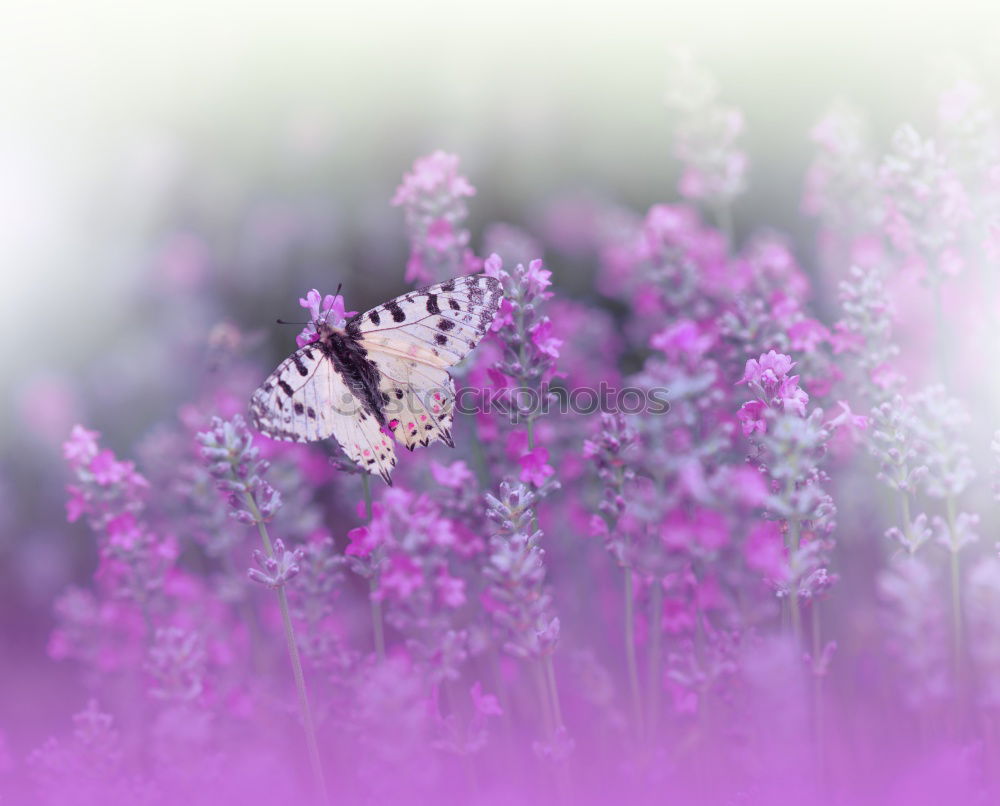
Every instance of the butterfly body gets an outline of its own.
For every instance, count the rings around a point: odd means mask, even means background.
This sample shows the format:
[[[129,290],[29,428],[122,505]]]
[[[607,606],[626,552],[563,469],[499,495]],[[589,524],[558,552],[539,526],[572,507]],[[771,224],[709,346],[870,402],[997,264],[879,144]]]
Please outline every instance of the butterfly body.
[[[392,443],[393,438],[411,450],[437,440],[454,447],[451,431],[455,392],[448,369],[466,356],[490,327],[503,296],[498,280],[481,274],[462,277],[405,294],[335,326],[321,319],[313,323],[315,338],[287,358],[251,397],[251,419],[260,432],[275,439],[303,442],[335,437],[351,459],[367,472],[379,474],[389,485],[396,460]]]

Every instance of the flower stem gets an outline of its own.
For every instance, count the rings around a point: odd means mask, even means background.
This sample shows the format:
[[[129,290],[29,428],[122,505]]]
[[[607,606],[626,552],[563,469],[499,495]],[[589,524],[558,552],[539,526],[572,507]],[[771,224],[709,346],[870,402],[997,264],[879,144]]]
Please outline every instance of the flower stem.
[[[297,691],[299,708],[306,737],[308,753],[318,793],[323,804],[330,803],[326,780],[322,766],[313,718],[305,682],[303,669],[297,645],[285,590],[283,585],[277,588],[278,597],[287,647]],[[253,495],[248,492],[245,496],[249,510],[255,521],[268,557],[273,556],[273,548],[267,528]]]
[[[795,567],[792,571],[792,581],[789,594],[789,604],[792,632],[797,650],[801,647],[802,639],[802,630],[798,583]],[[793,519],[789,523],[790,552],[793,562],[797,558],[799,546],[799,525],[797,520]]]
[[[819,672],[819,666],[822,651],[821,630],[819,603],[815,598],[811,602],[813,681],[813,723],[818,762],[821,775],[825,775],[824,721],[822,688],[823,676]]]
[[[961,597],[961,581],[959,547],[955,542],[956,538],[956,506],[954,496],[949,496],[946,502],[948,526],[953,543],[950,554],[950,577],[952,622],[954,684],[956,688],[956,697],[960,699],[963,674],[963,623]]]
[[[638,737],[644,734],[642,722],[642,709],[639,685],[635,646],[633,573],[631,567],[626,566],[624,570],[625,622],[625,635],[626,653],[635,727]]]
[[[556,729],[563,728],[563,721],[559,693],[551,654],[546,654],[544,658],[544,667],[552,704],[554,721]]]
[[[373,575],[369,583],[369,595],[375,652],[378,662],[382,663],[385,659],[385,643],[381,602],[376,596],[378,585],[378,575]],[[362,479],[362,485],[366,514],[366,524],[370,525],[372,518],[372,500],[369,474],[363,472]]]
[[[661,676],[661,645],[662,637],[661,632],[663,601],[663,589],[658,580],[654,580],[651,588],[650,615],[651,631],[648,664],[647,694],[648,698],[648,741],[655,742],[660,706],[660,694],[662,685]]]

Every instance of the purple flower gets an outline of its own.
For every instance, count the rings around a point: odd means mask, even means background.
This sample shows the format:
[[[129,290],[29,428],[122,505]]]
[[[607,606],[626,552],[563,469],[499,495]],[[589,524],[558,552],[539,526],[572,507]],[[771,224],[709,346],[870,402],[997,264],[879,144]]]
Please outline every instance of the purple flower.
[[[436,462],[431,462],[431,473],[436,482],[445,487],[457,490],[474,483],[474,477],[464,461],[459,460],[447,465],[442,465]]]
[[[345,304],[342,296],[327,295],[323,296],[315,289],[311,289],[305,298],[299,298],[299,304],[309,312],[310,322],[296,338],[297,347],[302,347],[317,340],[320,332],[320,323],[337,328],[343,328],[347,319],[355,315],[355,311],[345,311]]]
[[[259,550],[255,549],[252,554],[253,560],[258,567],[249,569],[248,574],[249,579],[270,588],[275,589],[285,586],[287,582],[298,574],[304,554],[302,549],[289,550],[285,548],[283,541],[279,539],[274,541],[273,551],[270,556]]]
[[[199,433],[197,439],[201,446],[201,453],[220,490],[227,494],[232,511],[231,516],[244,524],[251,524],[272,519],[281,505],[281,496],[263,477],[270,464],[260,458],[259,449],[253,445],[253,437],[241,415],[237,415],[228,422],[214,416],[211,430]]]
[[[477,680],[470,689],[470,696],[472,700],[474,708],[477,713],[487,717],[492,716],[503,716],[503,711],[496,696],[491,694],[487,694],[483,693],[481,683]]]
[[[407,265],[405,278],[408,283],[423,284],[445,280],[451,277],[478,269],[480,263],[468,247],[470,234],[464,227],[467,211],[464,199],[475,195],[475,189],[458,171],[458,157],[441,151],[437,151],[416,161],[411,172],[405,175],[392,200],[393,206],[403,206],[407,231],[410,242],[410,255]]]
[[[539,447],[522,455],[519,459],[521,467],[520,481],[531,483],[536,487],[542,487],[550,477],[554,475],[554,469],[548,464],[549,456],[548,450],[543,447]]]

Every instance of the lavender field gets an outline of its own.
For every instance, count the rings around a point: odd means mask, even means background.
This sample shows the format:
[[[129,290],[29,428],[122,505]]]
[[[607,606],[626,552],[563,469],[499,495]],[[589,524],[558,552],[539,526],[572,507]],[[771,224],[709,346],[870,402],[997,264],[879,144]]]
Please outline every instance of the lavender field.
[[[654,91],[628,96],[659,142],[658,164],[587,160],[598,139],[612,156],[630,150],[628,126],[582,141],[572,159],[526,145],[551,135],[535,96],[505,133],[441,123],[411,134],[387,108],[370,158],[350,167],[362,130],[310,97],[305,115],[275,114],[281,139],[213,141],[212,120],[235,112],[207,104],[184,134],[153,127],[79,198],[80,228],[99,232],[100,252],[74,251],[75,268],[57,281],[16,263],[32,307],[13,311],[0,472],[0,805],[214,804],[1000,804],[1000,73],[970,60],[948,59],[916,77],[896,118],[888,82],[862,98],[811,98],[812,122],[774,136],[760,105],[745,113],[707,59],[664,45]],[[385,333],[383,349],[449,369],[456,388],[399,414],[358,380],[349,412],[287,383],[321,372],[348,374],[354,359],[327,346],[332,328],[344,342]],[[47,241],[26,210],[55,211],[42,191],[10,206],[17,231]],[[775,170],[773,139],[795,144],[785,170]],[[358,445],[362,418],[376,442]]]

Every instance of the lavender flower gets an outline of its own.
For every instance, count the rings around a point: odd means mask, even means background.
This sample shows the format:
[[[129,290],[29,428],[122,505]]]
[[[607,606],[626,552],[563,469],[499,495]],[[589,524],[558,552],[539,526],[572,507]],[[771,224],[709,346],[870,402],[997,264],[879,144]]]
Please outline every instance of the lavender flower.
[[[700,201],[725,218],[734,199],[744,191],[746,186],[747,156],[737,145],[743,129],[743,117],[738,109],[720,104],[717,100],[718,89],[713,78],[696,64],[690,53],[676,50],[672,55],[666,104],[675,118],[674,154],[682,165],[682,175],[677,189],[683,197]]]
[[[601,417],[601,429],[594,441],[585,441],[582,454],[595,463],[597,475],[602,484],[602,498],[597,510],[604,523],[601,531],[605,539],[606,546],[619,564],[624,565],[631,562],[624,533],[617,527],[626,509],[626,489],[635,477],[635,472],[629,463],[627,456],[634,447],[638,438],[636,431],[630,427],[622,414],[603,413]]]
[[[403,206],[410,245],[410,253],[405,276],[406,281],[419,285],[445,280],[456,275],[468,273],[478,268],[479,262],[468,247],[470,235],[464,227],[467,211],[464,199],[475,195],[475,189],[458,171],[458,157],[441,151],[418,159],[397,190],[392,200],[393,206]]]
[[[267,555],[259,550],[254,550],[252,556],[255,563],[258,567],[249,569],[248,574],[249,579],[270,588],[275,589],[286,586],[287,582],[299,573],[303,554],[302,549],[288,550],[279,538],[273,542],[273,554]]]
[[[941,594],[942,586],[933,569],[918,557],[902,556],[891,561],[889,567],[880,574],[878,582],[879,593],[885,605],[884,626],[890,638],[890,647],[900,666],[904,702],[909,708],[918,709],[941,703],[951,692],[952,680],[949,672],[947,610]]]
[[[198,633],[178,628],[158,628],[148,654],[146,670],[154,681],[149,694],[156,699],[177,703],[191,702],[199,697],[203,692],[206,658]]]
[[[242,523],[249,525],[265,522],[274,517],[281,505],[281,496],[261,475],[269,469],[270,463],[259,458],[259,451],[253,444],[253,438],[242,416],[237,414],[231,421],[225,421],[217,417],[213,418],[211,430],[198,434],[198,441],[202,446],[202,454],[212,475],[216,478],[220,490],[229,494],[229,502],[232,509],[231,516]]]
[[[541,311],[541,304],[552,297],[552,292],[547,290],[551,283],[551,272],[543,268],[542,260],[532,260],[526,269],[521,263],[512,271],[505,270],[499,255],[493,254],[485,262],[484,271],[501,282],[504,296],[500,311],[493,322],[493,330],[504,343],[504,355],[496,369],[519,387],[539,389],[542,383],[551,379],[562,343],[552,332],[552,323]]]
[[[956,274],[962,268],[963,258],[956,247],[961,230],[969,214],[966,194],[947,162],[932,140],[922,138],[912,126],[906,125],[899,128],[893,137],[891,150],[884,158],[879,168],[879,184],[883,194],[886,231],[894,246],[904,258],[920,262],[925,268],[927,280],[937,286],[947,276]]]
[[[559,636],[559,618],[554,614],[551,596],[546,589],[545,580],[544,550],[539,546],[543,534],[531,526],[535,516],[533,508],[538,496],[525,485],[502,482],[499,498],[487,493],[488,515],[496,530],[489,542],[489,558],[483,573],[487,580],[488,611],[501,637],[504,650],[518,658],[537,658],[553,652]]]

